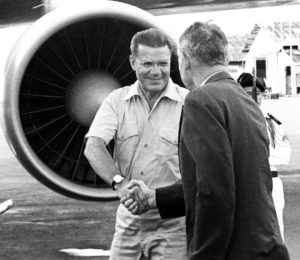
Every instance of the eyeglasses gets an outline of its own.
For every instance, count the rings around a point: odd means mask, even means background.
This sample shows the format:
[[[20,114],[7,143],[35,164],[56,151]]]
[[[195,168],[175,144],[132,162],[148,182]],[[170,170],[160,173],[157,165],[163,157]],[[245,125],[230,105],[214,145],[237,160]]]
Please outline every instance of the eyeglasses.
[[[161,70],[169,68],[170,64],[170,62],[168,61],[162,61],[155,63],[156,62],[144,61],[140,61],[139,59],[135,58],[135,59],[140,65],[146,69],[152,69],[156,66],[155,65]]]

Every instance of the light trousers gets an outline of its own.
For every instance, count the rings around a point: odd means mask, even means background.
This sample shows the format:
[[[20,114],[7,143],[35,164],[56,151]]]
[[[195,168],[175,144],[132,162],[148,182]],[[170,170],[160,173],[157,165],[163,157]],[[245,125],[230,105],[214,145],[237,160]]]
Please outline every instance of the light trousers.
[[[158,210],[152,210],[139,216],[132,215],[122,204],[118,208],[116,220],[115,232],[111,247],[111,253],[110,260],[159,260],[163,259],[174,260],[187,260],[185,225],[185,217],[168,219],[161,219]]]
[[[282,179],[281,181],[280,177],[274,177],[272,178],[273,186],[272,195],[276,212],[277,217],[279,224],[280,232],[283,240],[284,242],[284,228],[283,215],[283,211],[285,203],[284,193]]]

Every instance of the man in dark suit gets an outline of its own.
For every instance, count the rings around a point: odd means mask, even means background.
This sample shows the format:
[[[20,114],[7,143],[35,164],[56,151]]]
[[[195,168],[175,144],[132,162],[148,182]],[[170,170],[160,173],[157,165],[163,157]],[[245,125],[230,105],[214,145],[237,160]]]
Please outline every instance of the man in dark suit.
[[[179,143],[179,155],[182,180],[182,185],[167,187],[146,194],[146,208],[156,206],[163,217],[172,217],[176,209],[175,201],[179,202],[181,214],[183,204],[185,204],[186,225],[188,256],[190,260],[207,259],[246,260],[259,259],[282,260],[289,259],[288,252],[282,241],[280,234],[272,197],[272,176],[270,172],[268,160],[269,152],[268,148],[269,142],[264,117],[258,106],[232,78],[227,71],[228,44],[225,35],[219,27],[213,24],[196,22],[185,30],[179,41],[179,66],[183,82],[191,90],[185,99]],[[138,213],[142,204],[137,203],[128,208]],[[165,214],[165,201],[173,206],[169,207],[171,215]],[[155,194],[157,200],[150,199]],[[140,182],[135,183],[142,187]],[[122,202],[127,205],[126,201]]]

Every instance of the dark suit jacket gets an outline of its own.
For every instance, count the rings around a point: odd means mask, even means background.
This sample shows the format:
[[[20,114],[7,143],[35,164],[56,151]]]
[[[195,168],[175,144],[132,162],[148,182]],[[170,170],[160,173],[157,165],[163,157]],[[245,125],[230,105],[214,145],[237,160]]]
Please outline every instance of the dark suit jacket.
[[[185,215],[185,204],[183,191],[182,182],[171,185],[172,186],[163,187],[156,189],[156,199],[157,207],[159,211],[161,218],[165,219],[166,218],[171,218],[180,217]]]
[[[182,215],[184,202],[186,218],[188,253],[189,259],[219,259],[238,260],[263,259],[282,260],[289,259],[287,249],[282,243],[275,211],[271,194],[272,188],[272,177],[269,169],[268,156],[268,139],[265,120],[258,106],[226,72],[221,72],[214,75],[203,87],[197,88],[188,94],[185,101],[180,139],[179,152],[184,198],[179,183],[168,192],[166,187],[157,190],[157,205],[162,216],[169,217]],[[167,196],[167,202],[171,204],[166,207],[163,196]],[[180,205],[176,214],[176,204]]]

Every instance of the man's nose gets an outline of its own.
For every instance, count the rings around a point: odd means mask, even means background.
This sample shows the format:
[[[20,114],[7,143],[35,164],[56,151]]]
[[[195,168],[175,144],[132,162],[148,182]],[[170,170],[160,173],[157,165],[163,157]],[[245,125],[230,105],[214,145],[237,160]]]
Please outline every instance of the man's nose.
[[[151,73],[161,73],[161,69],[159,68],[158,64],[154,63],[151,68]]]

